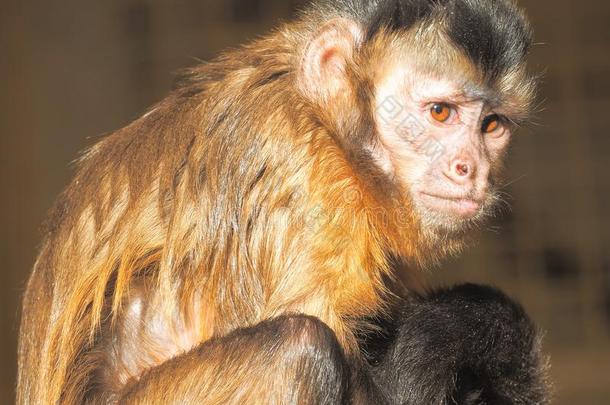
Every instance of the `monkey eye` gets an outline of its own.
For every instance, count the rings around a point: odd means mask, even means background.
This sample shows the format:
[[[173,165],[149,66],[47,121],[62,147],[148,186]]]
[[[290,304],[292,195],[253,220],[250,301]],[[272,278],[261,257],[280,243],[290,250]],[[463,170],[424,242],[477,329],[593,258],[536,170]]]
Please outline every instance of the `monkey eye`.
[[[444,103],[436,103],[430,108],[430,113],[433,119],[438,122],[445,123],[450,119],[454,112],[454,108],[448,104]]]
[[[496,114],[493,114],[486,117],[483,121],[481,129],[484,134],[489,134],[498,133],[504,129],[504,118]]]

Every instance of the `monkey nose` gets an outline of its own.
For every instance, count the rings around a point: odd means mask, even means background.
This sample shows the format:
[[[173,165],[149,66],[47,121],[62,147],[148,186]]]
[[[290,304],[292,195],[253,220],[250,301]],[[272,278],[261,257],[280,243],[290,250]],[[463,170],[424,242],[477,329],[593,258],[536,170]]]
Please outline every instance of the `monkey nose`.
[[[466,176],[469,174],[470,170],[470,168],[468,164],[464,163],[460,163],[456,164],[456,173],[460,176]]]
[[[447,177],[455,183],[462,184],[472,180],[476,173],[476,164],[470,159],[455,159],[449,166],[445,173]]]

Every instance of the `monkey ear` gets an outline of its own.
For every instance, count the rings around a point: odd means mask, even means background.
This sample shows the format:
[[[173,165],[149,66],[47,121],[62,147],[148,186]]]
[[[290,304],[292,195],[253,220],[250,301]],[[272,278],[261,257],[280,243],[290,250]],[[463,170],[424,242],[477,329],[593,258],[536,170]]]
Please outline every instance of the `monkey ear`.
[[[316,34],[306,47],[300,67],[299,87],[307,96],[319,100],[329,99],[347,86],[346,66],[353,56],[354,50],[359,47],[363,39],[363,31],[356,22],[343,18],[336,18],[327,22]]]

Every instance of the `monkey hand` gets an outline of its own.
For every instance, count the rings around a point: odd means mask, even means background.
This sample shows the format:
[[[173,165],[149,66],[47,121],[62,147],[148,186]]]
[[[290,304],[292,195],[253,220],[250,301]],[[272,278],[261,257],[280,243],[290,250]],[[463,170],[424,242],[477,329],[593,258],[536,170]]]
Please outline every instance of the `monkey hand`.
[[[373,372],[374,378],[388,396],[389,403],[404,404],[540,404],[548,402],[544,367],[541,361],[539,333],[520,305],[498,290],[489,287],[467,284],[448,289],[439,290],[419,298],[405,308],[399,318],[393,343]]]

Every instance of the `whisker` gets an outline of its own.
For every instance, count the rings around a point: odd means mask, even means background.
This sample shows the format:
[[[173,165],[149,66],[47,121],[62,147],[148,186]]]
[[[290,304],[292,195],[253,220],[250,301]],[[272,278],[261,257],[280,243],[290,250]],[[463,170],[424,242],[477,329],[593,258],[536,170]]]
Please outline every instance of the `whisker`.
[[[509,186],[517,182],[522,180],[527,177],[527,174],[524,174],[518,177],[513,180],[501,185],[500,186],[501,189],[507,188]]]

